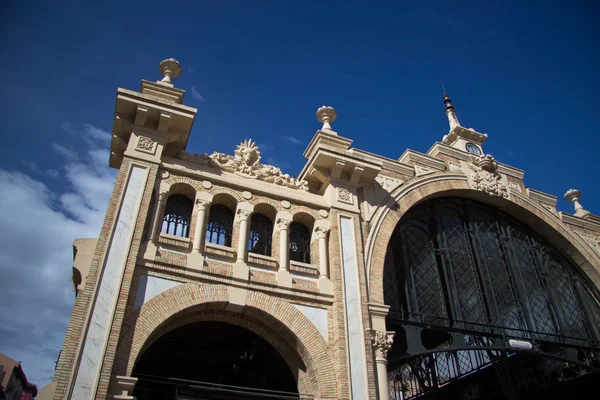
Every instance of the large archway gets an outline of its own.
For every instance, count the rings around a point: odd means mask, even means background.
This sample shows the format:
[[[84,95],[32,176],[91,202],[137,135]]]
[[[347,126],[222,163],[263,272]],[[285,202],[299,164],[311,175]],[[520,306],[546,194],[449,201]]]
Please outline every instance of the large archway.
[[[283,358],[274,347],[263,338],[250,330],[230,323],[214,321],[203,321],[186,324],[163,335],[145,350],[134,368],[133,374],[138,380],[134,394],[138,400],[175,399],[179,397],[205,399],[252,399],[269,397],[278,398],[299,398],[296,379]]]
[[[387,329],[395,331],[394,345],[387,356],[391,398],[495,398],[499,399],[554,398],[600,376],[600,298],[597,291],[568,257],[533,230],[515,218],[489,205],[462,198],[436,198],[419,203],[403,215],[391,236],[386,255],[383,279],[384,302],[391,307],[386,320]]]
[[[145,353],[158,340],[166,334],[186,325],[199,322],[221,322],[238,326],[252,332],[267,341],[285,361],[297,384],[298,393],[324,398],[336,398],[337,382],[325,340],[313,324],[295,307],[290,303],[261,292],[248,291],[245,307],[231,307],[228,301],[228,286],[220,284],[201,284],[188,283],[171,288],[149,300],[127,320],[124,326],[113,369],[113,375],[131,376]]]

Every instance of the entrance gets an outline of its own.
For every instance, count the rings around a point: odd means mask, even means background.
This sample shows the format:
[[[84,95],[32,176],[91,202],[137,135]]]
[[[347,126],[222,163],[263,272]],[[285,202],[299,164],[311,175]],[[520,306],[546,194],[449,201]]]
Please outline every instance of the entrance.
[[[275,399],[305,399],[313,397],[298,395],[296,380],[287,364],[277,350],[264,339],[256,334],[242,327],[224,322],[205,321],[191,323],[168,332],[153,343],[143,354],[135,366],[132,376],[139,378],[133,395],[140,400],[178,400],[209,399],[213,400],[270,398]]]

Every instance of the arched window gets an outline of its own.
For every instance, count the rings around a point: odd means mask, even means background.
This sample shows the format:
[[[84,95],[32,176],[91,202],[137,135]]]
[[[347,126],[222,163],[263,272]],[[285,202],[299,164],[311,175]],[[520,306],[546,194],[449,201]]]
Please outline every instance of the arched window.
[[[532,230],[501,211],[475,201],[460,199],[437,199],[417,205],[403,217],[393,234],[388,251],[384,276],[384,301],[391,306],[390,318],[441,326],[491,332],[503,332],[512,336],[554,341],[599,339],[600,309],[597,293],[588,286],[573,266],[555,249]]]
[[[232,234],[234,215],[230,208],[222,204],[213,204],[210,209],[206,233],[206,242],[230,247],[232,240]]]
[[[263,214],[252,214],[251,219],[251,224],[249,238],[248,248],[250,252],[267,256],[271,256],[272,245],[273,224],[269,218]]]
[[[183,194],[174,194],[169,196],[166,203],[161,232],[182,237],[189,237],[189,229],[193,207],[193,201]]]
[[[297,222],[292,222],[290,226],[290,260],[306,263],[310,263],[310,231],[304,224]]]

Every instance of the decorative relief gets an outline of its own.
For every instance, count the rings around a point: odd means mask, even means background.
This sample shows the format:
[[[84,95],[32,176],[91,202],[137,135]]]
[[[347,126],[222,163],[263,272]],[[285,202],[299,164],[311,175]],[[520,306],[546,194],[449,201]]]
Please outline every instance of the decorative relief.
[[[452,172],[462,172],[462,168],[460,164],[455,163],[451,162],[448,163],[449,167],[449,170]]]
[[[338,196],[337,196],[339,201],[344,202],[350,204],[354,204],[354,201],[352,193],[347,189],[345,188],[338,188]]]
[[[506,183],[505,184],[506,179],[501,176],[497,170],[497,163],[491,155],[481,155],[481,156],[471,161],[468,165],[473,172],[469,175],[469,184],[474,189],[482,191],[492,195],[508,198],[509,196]]]
[[[417,165],[415,165],[415,176],[418,177],[426,175],[435,173],[435,170]]]
[[[513,182],[509,182],[508,185],[509,189],[513,189],[519,192],[519,193],[523,193],[522,192],[521,186],[517,183]]]
[[[388,352],[392,346],[394,334],[375,330],[370,330],[371,340],[372,346],[376,353],[376,357],[386,359]]]
[[[600,252],[600,236],[597,237],[589,234],[577,231],[575,231],[581,238],[597,252]]]
[[[216,168],[248,178],[261,180],[267,182],[294,189],[298,189],[308,191],[308,182],[295,178],[281,172],[280,168],[260,163],[260,153],[256,144],[250,139],[239,144],[234,152],[233,156],[227,154],[215,152],[210,156],[206,154],[191,154],[184,151],[180,152],[179,158],[183,160]]]
[[[156,142],[150,138],[148,137],[143,136],[139,136],[138,139],[137,146],[137,150],[149,153],[151,154],[155,154],[156,146]]]
[[[404,183],[404,181],[385,176],[379,175],[375,178],[375,179],[378,184],[386,191],[390,193],[398,187]]]

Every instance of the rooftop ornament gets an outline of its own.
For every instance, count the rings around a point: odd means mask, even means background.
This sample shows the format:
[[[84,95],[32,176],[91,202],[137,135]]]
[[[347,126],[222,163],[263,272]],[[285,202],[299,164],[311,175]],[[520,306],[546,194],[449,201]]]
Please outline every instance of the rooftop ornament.
[[[180,76],[182,72],[182,68],[179,62],[173,58],[169,58],[162,61],[159,65],[159,69],[160,73],[164,76],[162,80],[158,82],[161,83],[172,86],[173,85],[171,81],[172,77],[174,79]]]
[[[578,217],[584,217],[590,214],[590,212],[584,209],[582,205],[579,203],[579,199],[581,196],[581,192],[576,189],[570,189],[565,193],[564,198],[565,200],[574,204],[575,211],[574,215]]]
[[[337,116],[336,112],[333,107],[327,106],[323,106],[318,109],[316,113],[316,117],[318,121],[323,123],[322,131],[336,135],[337,133],[332,130],[330,124],[336,120]]]

